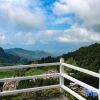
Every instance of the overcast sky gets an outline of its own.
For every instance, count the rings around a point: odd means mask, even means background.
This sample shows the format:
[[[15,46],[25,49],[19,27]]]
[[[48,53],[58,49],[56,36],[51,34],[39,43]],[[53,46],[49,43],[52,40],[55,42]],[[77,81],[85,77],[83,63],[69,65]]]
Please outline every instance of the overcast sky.
[[[0,0],[0,46],[4,47],[5,48],[13,48],[18,47],[31,50],[42,50],[50,52],[55,52],[59,53],[66,52],[77,49],[78,48],[82,46],[91,44],[96,42],[100,42],[100,0]]]

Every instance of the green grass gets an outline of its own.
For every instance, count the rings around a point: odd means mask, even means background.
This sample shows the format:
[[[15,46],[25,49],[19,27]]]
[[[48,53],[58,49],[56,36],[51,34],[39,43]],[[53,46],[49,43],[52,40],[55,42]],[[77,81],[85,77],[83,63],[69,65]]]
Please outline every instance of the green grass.
[[[35,68],[33,69],[34,68],[26,69],[16,69],[4,70],[0,70],[0,79],[3,78],[8,78],[16,76],[26,76],[39,75],[44,73],[48,71],[49,70],[57,70],[56,66],[50,66],[48,67]]]
[[[45,70],[41,69],[30,69],[30,70],[25,72],[25,76],[26,76],[39,75],[45,73]]]
[[[15,75],[15,70],[0,70],[0,78],[6,78],[11,77]]]
[[[45,67],[41,68],[43,67],[35,69],[31,69],[25,72],[25,76],[34,75],[39,75],[44,73],[48,71],[49,70],[56,70],[56,67],[54,66],[48,66],[50,67]]]

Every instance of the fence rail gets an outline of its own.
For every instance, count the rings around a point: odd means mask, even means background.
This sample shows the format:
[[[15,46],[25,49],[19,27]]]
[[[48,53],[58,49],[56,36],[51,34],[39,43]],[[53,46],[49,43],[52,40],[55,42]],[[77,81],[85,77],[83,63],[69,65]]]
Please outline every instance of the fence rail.
[[[29,68],[34,68],[41,67],[46,66],[44,67],[51,66],[60,65],[60,62],[57,62],[53,63],[48,63],[40,64],[36,64],[24,65],[20,65],[16,66],[18,65],[14,66],[10,66],[0,67],[0,70],[5,69],[16,69]]]
[[[51,77],[59,77],[61,75],[58,73],[53,73],[51,74],[45,74],[32,76],[28,76],[20,77],[10,78],[6,78],[0,79],[0,82],[15,81],[27,80],[32,79],[42,78]]]
[[[87,100],[85,98],[81,96],[77,93],[72,90],[64,85],[62,85],[61,88],[68,92],[77,98],[77,99],[82,100]]]
[[[64,74],[62,74],[63,77],[70,80],[71,81],[83,87],[89,89],[87,90],[91,90],[99,94],[99,90],[89,85],[78,80],[68,75]]]
[[[47,89],[55,88],[59,88],[60,87],[59,84],[57,85],[53,85],[47,86],[37,87],[24,89],[17,90],[9,91],[5,91],[0,93],[1,96],[9,95],[21,93],[28,92],[37,91]]]
[[[100,100],[100,74],[92,71],[90,71],[86,69],[81,68],[76,66],[65,63],[64,64],[64,59],[62,58],[61,57],[60,62],[53,63],[37,64],[26,65],[12,66],[0,67],[1,71],[3,69],[9,69],[24,68],[34,68],[38,67],[49,66],[59,65],[60,67],[60,72],[58,73],[46,74],[31,76],[18,77],[12,78],[8,78],[0,79],[0,82],[13,81],[17,80],[18,81],[22,80],[35,79],[40,78],[44,78],[49,76],[50,77],[59,77],[60,81],[60,83],[56,85],[45,86],[32,88],[23,89],[10,91],[6,91],[0,92],[0,96],[6,95],[10,95],[24,92],[35,91],[46,89],[55,88],[61,88],[68,92],[77,98],[77,99],[82,100],[86,100],[85,98],[80,95],[64,85],[64,78],[65,78],[85,88],[92,91],[97,93],[98,95],[98,100]],[[96,89],[96,88],[85,83],[70,76],[65,73],[64,72],[64,67],[66,67],[79,71],[83,73],[88,74],[94,77],[99,78],[99,89]]]
[[[84,73],[95,77],[100,78],[100,74],[92,71],[90,71],[86,69],[81,68],[70,64],[64,63],[62,63],[63,66],[76,70]]]

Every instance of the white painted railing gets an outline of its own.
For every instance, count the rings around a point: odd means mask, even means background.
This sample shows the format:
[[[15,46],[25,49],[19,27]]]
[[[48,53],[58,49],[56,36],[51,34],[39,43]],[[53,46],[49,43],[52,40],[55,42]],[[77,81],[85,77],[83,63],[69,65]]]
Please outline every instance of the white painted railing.
[[[23,80],[34,79],[38,78],[53,77],[59,77],[60,81],[60,83],[56,85],[45,86],[32,88],[23,89],[10,91],[6,91],[0,92],[0,96],[6,95],[10,95],[24,92],[36,91],[46,89],[55,88],[59,88],[63,89],[71,94],[77,98],[77,99],[81,100],[85,100],[87,99],[83,97],[66,86],[64,84],[64,78],[65,78],[85,88],[87,88],[87,89],[97,93],[98,95],[98,100],[100,100],[100,74],[98,73],[93,72],[79,67],[64,63],[64,59],[62,58],[61,57],[60,62],[53,63],[37,64],[26,65],[12,66],[0,67],[0,69],[9,69],[24,68],[33,68],[46,66],[50,66],[59,65],[60,67],[60,73],[45,74],[32,76],[18,77],[12,78],[8,78],[0,79],[0,82],[15,81],[15,80],[18,81]],[[86,74],[88,74],[94,77],[99,78],[99,89],[98,89],[78,80],[64,73],[64,67],[66,67],[82,72]]]

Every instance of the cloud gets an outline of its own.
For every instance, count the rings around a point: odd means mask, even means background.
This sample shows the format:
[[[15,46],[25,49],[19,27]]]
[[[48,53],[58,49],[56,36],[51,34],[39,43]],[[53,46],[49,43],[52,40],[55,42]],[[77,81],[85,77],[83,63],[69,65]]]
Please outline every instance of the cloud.
[[[56,30],[41,30],[43,31],[39,31],[37,34],[37,40],[43,43],[44,44],[46,44],[53,41],[56,41],[56,39],[60,34],[62,31]]]
[[[61,18],[57,18],[53,23],[55,25],[68,24],[72,25],[74,23],[73,20],[68,17],[59,17]]]
[[[83,21],[83,23],[88,29],[92,29],[96,31],[100,31],[100,10],[99,12],[100,4],[100,0],[59,0],[58,2],[54,3],[54,5],[53,12],[57,15],[62,16],[69,15],[67,14],[73,13],[77,16],[78,20],[79,20],[79,19]]]
[[[98,32],[91,31],[86,29],[86,28],[75,25],[71,26],[69,29],[63,30],[44,30],[36,32],[35,34],[30,32],[26,33],[23,38],[24,43],[28,45],[33,44],[39,43],[46,44],[50,43],[51,42],[59,42],[66,43],[70,43],[77,42],[75,43],[82,42],[80,43],[89,42],[100,42],[100,33]]]
[[[1,13],[8,18],[6,19],[9,20],[11,23],[16,24],[20,26],[28,28],[30,27],[35,28],[39,28],[43,27],[45,18],[44,19],[44,14],[43,10],[39,6],[35,0],[33,0],[33,2],[30,0],[22,0],[24,1],[18,0],[3,0],[5,1],[0,1],[0,13]],[[32,9],[31,5],[34,5]]]
[[[55,30],[41,30],[37,32],[18,32],[8,36],[8,44],[18,44],[29,45],[33,45],[37,43],[47,44],[49,43],[47,42],[56,41],[56,37],[60,35],[61,31]]]
[[[75,43],[82,42],[80,43],[89,42],[100,42],[100,33],[99,32],[91,31],[83,27],[76,25],[71,26],[69,29],[61,30],[46,30],[40,31],[36,34],[37,38],[36,37],[34,38],[38,41],[42,41],[40,42],[47,44],[45,43],[55,42],[70,43],[77,42]]]
[[[69,7],[66,7],[66,4],[62,4],[61,2],[56,2],[55,1],[54,6],[53,12],[58,15],[61,16],[67,14],[65,13],[70,13],[70,11]],[[68,5],[67,4],[67,6],[68,6]]]
[[[13,38],[10,42],[21,44],[28,45],[34,45],[35,43],[35,41],[34,34],[30,32],[26,33],[22,32],[18,32],[14,34]]]
[[[100,42],[100,33],[98,32],[99,33],[92,31],[86,29],[86,28],[75,25],[71,26],[69,29],[63,30],[41,30],[37,32],[33,33],[35,32],[18,32],[12,35],[8,35],[8,37],[3,34],[0,34],[0,43],[16,44],[25,45],[34,45],[39,43],[40,44],[48,44],[52,42],[68,43],[76,43],[74,42],[78,43],[80,42],[82,43],[89,42],[87,43],[92,42],[90,43],[95,42]]]
[[[0,33],[0,44],[5,44],[6,42],[6,36],[2,33]]]
[[[31,45],[35,44],[35,40],[33,34],[30,32],[25,35],[25,40],[27,45],[30,45],[33,44]]]
[[[84,28],[74,25],[75,26],[73,26],[69,29],[68,29],[63,32],[63,36],[62,34],[59,38],[58,36],[58,41],[63,43],[76,42],[100,42],[100,33],[95,32],[87,30]]]

